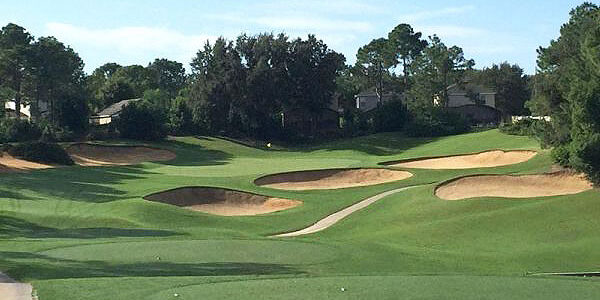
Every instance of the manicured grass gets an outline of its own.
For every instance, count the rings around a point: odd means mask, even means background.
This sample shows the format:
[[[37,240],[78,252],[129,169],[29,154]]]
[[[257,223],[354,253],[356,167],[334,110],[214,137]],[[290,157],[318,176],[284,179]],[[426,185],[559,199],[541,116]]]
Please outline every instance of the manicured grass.
[[[0,269],[21,280],[33,282],[42,300],[67,299],[167,299],[180,292],[180,299],[259,298],[265,299],[296,298],[394,299],[401,298],[545,299],[571,297],[583,299],[598,292],[600,285],[596,280],[523,278],[525,272],[582,271],[599,270],[600,222],[596,212],[600,211],[600,193],[595,190],[575,195],[522,200],[506,199],[476,199],[460,201],[443,201],[432,195],[435,185],[452,178],[472,174],[544,173],[552,167],[548,151],[539,149],[537,142],[528,138],[505,135],[493,130],[471,134],[432,139],[410,139],[394,133],[373,135],[304,148],[269,150],[255,149],[217,138],[178,138],[153,145],[173,150],[179,156],[173,161],[122,167],[69,167],[18,174],[0,174]],[[529,149],[541,152],[529,162],[503,167],[460,170],[408,170],[416,175],[407,180],[368,187],[317,191],[284,191],[255,186],[253,180],[266,174],[309,169],[356,167],[379,167],[380,162],[419,157],[479,152],[492,149]],[[183,186],[215,186],[301,200],[304,205],[288,210],[260,216],[222,217],[195,212],[164,204],[145,201],[142,197],[151,193]],[[267,236],[305,227],[325,216],[380,192],[409,185],[424,185],[390,196],[352,215],[325,231],[303,237],[275,239]],[[340,293],[339,284],[348,285],[348,292]]]

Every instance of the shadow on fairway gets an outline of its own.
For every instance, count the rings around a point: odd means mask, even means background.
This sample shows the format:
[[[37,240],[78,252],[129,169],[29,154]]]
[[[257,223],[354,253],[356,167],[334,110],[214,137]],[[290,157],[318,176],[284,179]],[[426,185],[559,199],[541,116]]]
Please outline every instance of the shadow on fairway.
[[[205,166],[226,165],[233,157],[233,155],[222,151],[205,149],[200,144],[191,144],[174,140],[166,141],[160,144],[162,148],[175,152],[177,156],[174,160],[155,162],[157,164],[173,166]]]
[[[14,174],[9,178],[3,178],[3,186],[13,188],[16,190],[33,190],[44,195],[74,201],[101,203],[124,199],[127,198],[124,191],[118,190],[110,186],[119,184],[129,180],[145,179],[146,175],[155,174],[148,171],[139,166],[126,166],[124,167],[74,167],[50,169],[28,173]],[[15,195],[14,199],[27,199],[19,195]]]
[[[331,151],[346,150],[351,150],[365,153],[366,154],[380,156],[399,154],[411,148],[439,140],[441,138],[411,138],[399,132],[389,132],[351,138],[342,138],[322,140],[317,140],[310,142],[295,142],[297,143],[275,142],[279,146],[269,149],[266,148],[267,141],[242,140],[226,137],[219,137],[215,138],[207,137],[195,137],[200,140],[214,141],[216,139],[220,139],[243,146],[263,151],[276,152],[311,152],[319,150]]]
[[[105,227],[101,228],[79,228],[61,229],[43,226],[21,219],[4,216],[0,216],[0,238],[61,238],[84,239],[109,238],[126,237],[162,237],[179,235],[179,233],[163,230],[141,229],[134,229],[112,228]]]
[[[25,200],[32,200],[36,199],[36,198],[25,195],[24,194],[19,192],[11,191],[4,189],[0,189],[0,198],[18,199]]]
[[[133,277],[137,276],[150,277],[183,276],[221,276],[303,274],[303,272],[285,265],[278,264],[231,262],[205,263],[172,263],[159,261],[151,263],[111,264],[100,261],[80,261],[64,259],[59,259],[34,253],[18,252],[0,252],[0,266],[15,279],[37,280],[71,278],[112,277]]]
[[[411,138],[399,133],[385,133],[381,134],[359,137],[354,139],[320,145],[318,149],[323,149],[328,151],[351,150],[362,152],[366,154],[379,156],[396,155],[415,147],[425,144],[437,141],[440,138]]]

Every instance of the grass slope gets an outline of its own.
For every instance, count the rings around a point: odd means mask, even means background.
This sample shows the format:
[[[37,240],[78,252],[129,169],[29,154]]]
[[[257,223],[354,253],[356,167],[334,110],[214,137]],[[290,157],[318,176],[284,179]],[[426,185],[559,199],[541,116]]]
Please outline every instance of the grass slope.
[[[164,299],[180,292],[181,299],[220,298],[372,298],[488,298],[542,299],[561,298],[566,295],[584,299],[598,293],[600,282],[593,279],[534,278],[521,276],[527,272],[599,270],[600,231],[598,192],[594,190],[576,195],[523,200],[503,199],[477,199],[461,201],[442,201],[432,194],[437,183],[459,176],[486,173],[531,173],[549,171],[551,164],[548,152],[538,148],[537,142],[524,137],[508,136],[493,130],[437,139],[414,139],[391,133],[334,142],[309,148],[262,150],[215,138],[178,138],[153,145],[175,151],[178,156],[172,161],[131,166],[90,168],[72,167],[44,170],[21,174],[0,174],[0,269],[21,280],[33,282],[42,300],[67,299]],[[525,163],[495,168],[460,170],[410,170],[415,176],[403,181],[367,187],[326,191],[284,191],[254,186],[253,179],[268,174],[296,170],[351,167],[377,167],[380,162],[419,157],[479,152],[491,149],[528,149],[540,151],[539,155]],[[222,187],[305,201],[300,207],[261,216],[219,217],[142,200],[147,194],[186,185]],[[350,216],[327,230],[301,238],[273,239],[267,235],[302,228],[333,212],[383,191],[410,185],[423,186],[388,197]],[[341,294],[339,286],[344,286],[349,290]]]

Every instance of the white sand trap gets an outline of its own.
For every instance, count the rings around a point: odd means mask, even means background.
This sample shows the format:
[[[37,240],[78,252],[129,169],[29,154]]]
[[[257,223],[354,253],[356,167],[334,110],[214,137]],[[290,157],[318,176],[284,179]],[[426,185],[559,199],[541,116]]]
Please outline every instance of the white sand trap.
[[[481,168],[502,166],[515,164],[527,161],[535,156],[538,152],[532,151],[519,150],[517,151],[509,151],[495,150],[480,153],[432,158],[419,159],[395,163],[384,163],[388,166],[396,167],[426,169],[460,169]]]
[[[262,186],[278,189],[293,190],[332,189],[366,186],[402,180],[411,177],[411,173],[405,171],[382,169],[331,169],[325,170],[302,171],[278,174],[265,176],[255,180],[255,184]]]
[[[53,168],[54,166],[46,164],[38,163],[20,159],[12,156],[7,153],[1,153],[0,160],[0,173],[16,172],[20,172],[32,170],[42,169]]]
[[[245,192],[218,188],[200,187],[186,187],[153,194],[143,198],[152,201],[165,203],[182,207],[193,210],[217,215],[228,216],[243,216],[264,214],[289,209],[302,204],[301,201],[286,199],[269,197]]]
[[[527,198],[573,194],[579,193],[593,188],[592,184],[582,175],[564,172],[547,174],[511,176],[513,175],[487,175],[463,177],[446,183],[440,186],[435,190],[435,194],[440,198],[446,200],[456,200],[479,197]]]
[[[123,165],[131,165],[151,161],[166,161],[174,159],[177,156],[172,152],[167,150],[138,146],[110,146],[87,144],[83,143],[73,145],[66,149],[68,153],[76,164],[83,166],[100,166]]]

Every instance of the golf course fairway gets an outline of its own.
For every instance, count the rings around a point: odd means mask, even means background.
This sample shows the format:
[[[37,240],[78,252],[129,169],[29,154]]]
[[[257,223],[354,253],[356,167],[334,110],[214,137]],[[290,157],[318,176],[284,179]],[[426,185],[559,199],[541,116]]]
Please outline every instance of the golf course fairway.
[[[596,299],[600,293],[600,277],[537,276],[533,273],[600,271],[600,217],[600,194],[596,188],[573,194],[529,198],[479,197],[452,201],[444,200],[435,195],[436,188],[445,182],[474,175],[517,176],[550,173],[553,168],[549,150],[540,148],[538,142],[526,137],[506,135],[495,129],[480,132],[441,138],[409,138],[397,133],[386,133],[336,141],[309,147],[266,149],[253,148],[215,137],[174,137],[146,146],[165,151],[164,159],[130,164],[63,167],[0,173],[0,271],[21,283],[31,283],[39,300],[228,299]],[[384,166],[385,170],[410,172],[411,177],[371,185],[329,189],[292,190],[257,185],[255,181],[266,176],[308,170],[353,169],[381,169],[384,162],[478,153],[495,150],[535,151],[535,155],[519,163],[489,167],[452,169],[405,168],[401,166]],[[185,187],[217,188],[279,199],[292,199],[302,204],[284,210],[240,216],[210,214],[166,203],[144,200],[146,196]],[[298,231],[364,200],[392,190],[399,190],[346,215],[330,227],[301,236],[272,237],[279,234]],[[126,141],[118,141],[121,145],[140,146]]]

